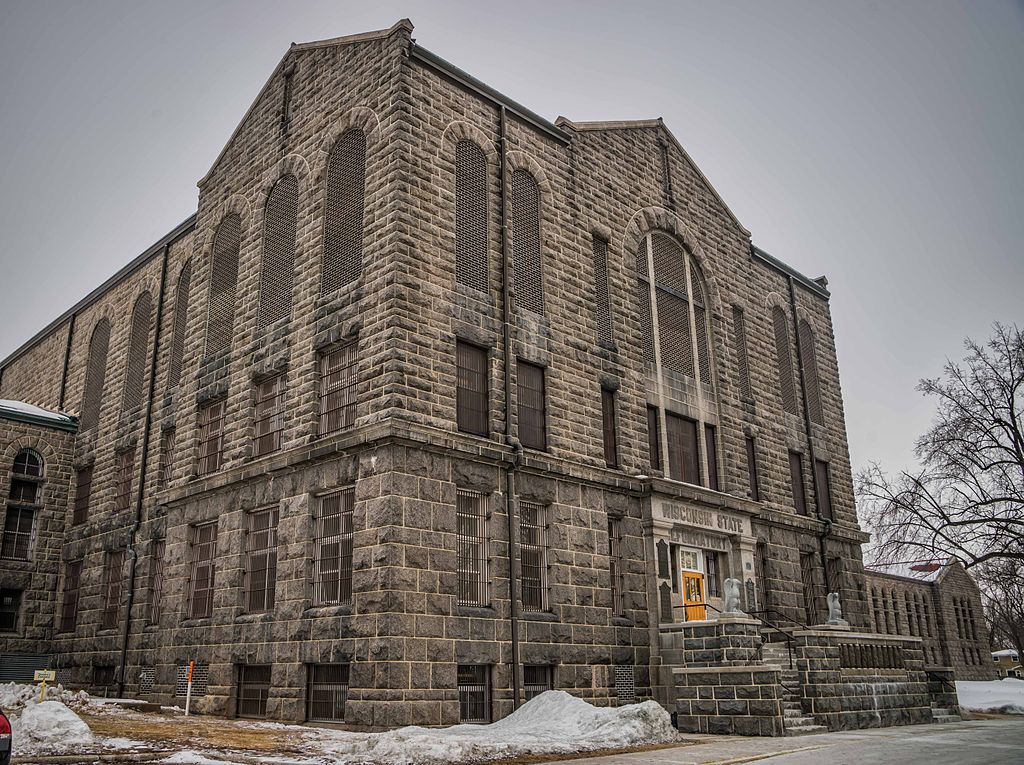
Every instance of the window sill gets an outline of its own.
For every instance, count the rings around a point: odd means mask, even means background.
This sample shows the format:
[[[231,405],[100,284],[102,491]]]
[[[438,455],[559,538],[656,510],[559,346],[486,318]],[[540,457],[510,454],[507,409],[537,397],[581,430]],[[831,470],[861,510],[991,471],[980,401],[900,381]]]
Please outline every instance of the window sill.
[[[242,623],[261,623],[274,621],[274,611],[264,611],[262,612],[242,613],[235,616],[233,621],[237,624]]]
[[[498,614],[492,606],[480,606],[458,605],[457,608],[456,616],[476,618],[497,618]]]
[[[181,621],[180,626],[183,627],[201,627],[210,626],[214,623],[212,617],[194,617],[192,618],[187,618]]]
[[[303,617],[322,617],[351,616],[353,612],[351,604],[344,604],[342,605],[318,606],[309,607],[303,611]]]
[[[631,627],[637,626],[635,622],[632,618],[616,614],[612,616],[610,621],[612,626]]]
[[[520,618],[524,620],[541,621],[555,622],[559,621],[559,617],[550,611],[524,611],[520,614]]]

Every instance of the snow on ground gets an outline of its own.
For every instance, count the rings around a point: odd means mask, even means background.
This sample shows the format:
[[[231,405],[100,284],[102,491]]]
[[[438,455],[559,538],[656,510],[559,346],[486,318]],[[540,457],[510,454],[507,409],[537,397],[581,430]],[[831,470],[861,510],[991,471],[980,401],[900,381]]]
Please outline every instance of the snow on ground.
[[[958,701],[961,708],[976,711],[1010,714],[1024,714],[1024,680],[1013,678],[1005,678],[995,681],[956,681]]]

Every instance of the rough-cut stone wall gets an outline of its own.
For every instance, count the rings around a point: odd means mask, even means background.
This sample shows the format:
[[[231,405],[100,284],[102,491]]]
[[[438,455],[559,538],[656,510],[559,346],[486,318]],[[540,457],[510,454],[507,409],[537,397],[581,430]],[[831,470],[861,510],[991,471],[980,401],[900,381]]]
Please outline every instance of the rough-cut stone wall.
[[[60,410],[60,383],[70,323],[66,321],[55,328],[21,356],[15,364],[4,365],[0,383],[0,399],[12,399],[19,400],[54,411]],[[70,409],[66,401],[64,410]]]

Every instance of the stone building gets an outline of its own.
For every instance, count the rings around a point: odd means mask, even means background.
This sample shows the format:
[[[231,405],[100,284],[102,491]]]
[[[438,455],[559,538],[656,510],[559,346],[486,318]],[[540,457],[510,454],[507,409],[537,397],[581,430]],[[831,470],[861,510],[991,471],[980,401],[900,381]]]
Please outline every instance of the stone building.
[[[695,729],[782,733],[784,703],[802,704],[783,700],[779,672],[761,657],[761,624],[773,639],[802,630],[805,660],[806,709],[833,727],[921,721],[928,707],[917,637],[867,636],[879,649],[847,656],[862,686],[897,656],[907,691],[885,712],[842,718],[835,698],[815,700],[814,684],[838,676],[842,640],[809,627],[825,621],[825,592],[838,591],[852,627],[870,629],[840,385],[826,281],[810,279],[761,251],[661,120],[590,123],[545,120],[413,42],[408,20],[387,30],[290,47],[199,186],[198,212],[1,363],[0,395],[78,414],[65,516],[53,659],[69,683],[175,700],[192,661],[200,711],[284,719],[341,720],[354,725],[442,724],[499,718],[542,689],[558,687],[603,705],[657,697]],[[741,607],[761,620],[717,620],[727,577],[741,581]],[[729,685],[730,702],[695,701],[705,683]],[[720,664],[714,679],[685,672]]]
[[[992,661],[980,591],[972,577],[954,557],[946,561],[925,561],[903,564],[874,564],[864,570],[870,600],[872,627],[876,633],[921,636],[926,661],[931,665],[952,667],[957,680],[991,680],[997,678],[998,672]]]

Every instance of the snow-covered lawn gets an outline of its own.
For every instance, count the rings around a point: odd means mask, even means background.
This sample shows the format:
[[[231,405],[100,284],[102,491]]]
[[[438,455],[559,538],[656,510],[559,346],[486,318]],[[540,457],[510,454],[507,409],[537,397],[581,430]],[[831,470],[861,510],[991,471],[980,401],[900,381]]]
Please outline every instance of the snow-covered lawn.
[[[1024,680],[1013,678],[1006,678],[996,681],[956,681],[958,701],[961,708],[974,711],[995,712],[1006,714],[1024,714]]]

